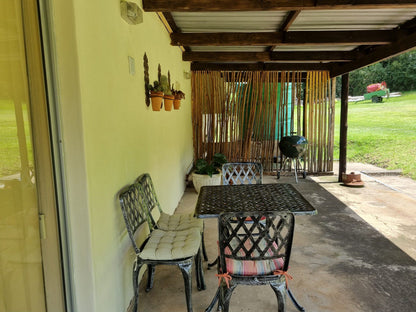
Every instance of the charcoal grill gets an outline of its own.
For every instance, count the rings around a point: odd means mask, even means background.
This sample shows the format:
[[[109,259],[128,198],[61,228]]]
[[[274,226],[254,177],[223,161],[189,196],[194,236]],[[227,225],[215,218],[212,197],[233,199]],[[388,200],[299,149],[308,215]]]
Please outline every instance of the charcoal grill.
[[[285,170],[292,171],[292,168],[294,168],[296,183],[298,183],[297,173],[301,171],[303,178],[306,178],[305,163],[303,156],[307,149],[308,142],[305,137],[294,135],[290,136],[286,136],[281,139],[279,143],[279,148],[283,156],[285,156],[280,168],[277,173],[277,178],[280,179],[280,171]],[[303,159],[303,167],[301,162]]]

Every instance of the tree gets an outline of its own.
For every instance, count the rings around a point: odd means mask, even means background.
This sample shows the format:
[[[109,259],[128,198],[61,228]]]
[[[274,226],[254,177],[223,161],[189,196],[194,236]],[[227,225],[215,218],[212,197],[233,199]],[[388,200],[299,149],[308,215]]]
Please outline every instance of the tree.
[[[362,95],[367,92],[366,89],[367,85],[380,82],[385,81],[391,92],[399,92],[415,90],[416,88],[416,50],[411,51],[381,62],[356,70],[350,73],[349,86],[349,94],[355,96]],[[339,98],[341,91],[341,77],[337,77],[337,95]]]

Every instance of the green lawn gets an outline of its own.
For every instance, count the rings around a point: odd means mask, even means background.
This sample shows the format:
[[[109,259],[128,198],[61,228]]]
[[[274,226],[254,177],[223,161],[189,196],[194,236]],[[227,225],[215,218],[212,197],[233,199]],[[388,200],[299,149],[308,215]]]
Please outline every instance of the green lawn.
[[[373,103],[370,101],[350,102],[348,108],[347,160],[351,162],[359,162],[371,164],[384,168],[391,169],[401,169],[404,175],[410,176],[412,179],[416,179],[416,91],[404,93],[401,97],[383,99],[383,103]],[[336,160],[339,156],[339,131],[340,103],[336,103],[335,140],[335,146],[334,157]]]
[[[0,177],[6,176],[19,173],[21,169],[21,164],[19,148],[19,144],[17,136],[17,126],[14,105],[13,101],[0,100]],[[33,166],[32,151],[30,139],[30,134],[28,125],[28,119],[27,108],[24,103],[22,106],[23,117],[25,124],[25,130],[24,128],[26,142],[28,151],[29,166]]]

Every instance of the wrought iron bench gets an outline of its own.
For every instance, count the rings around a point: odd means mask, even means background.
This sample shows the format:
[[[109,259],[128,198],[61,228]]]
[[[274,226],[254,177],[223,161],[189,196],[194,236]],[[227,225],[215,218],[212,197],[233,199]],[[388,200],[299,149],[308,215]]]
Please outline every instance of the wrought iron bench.
[[[177,265],[180,269],[184,278],[187,310],[188,312],[192,312],[192,302],[191,297],[192,285],[192,281],[191,277],[193,261],[195,260],[197,274],[196,277],[198,289],[204,289],[205,285],[202,268],[202,263],[200,247],[201,237],[198,227],[180,231],[165,231],[152,227],[149,221],[149,215],[146,214],[146,208],[145,195],[137,182],[122,189],[118,194],[121,208],[129,236],[136,254],[136,258],[133,267],[133,280],[134,300],[133,311],[137,311],[139,300],[139,296],[138,278],[140,270],[143,265],[148,265],[148,280],[146,292],[153,288],[153,276],[155,266],[160,264],[169,265]],[[136,243],[135,234],[146,225],[148,226],[150,233],[143,243],[139,247]]]
[[[176,231],[179,230],[183,230],[193,228],[197,228],[200,230],[202,237],[202,250],[205,261],[208,260],[205,247],[204,240],[204,225],[203,220],[194,217],[193,213],[187,214],[176,214],[170,215],[164,212],[163,211],[157,197],[155,189],[151,178],[149,174],[146,173],[139,176],[136,181],[140,186],[145,196],[147,213],[149,215],[149,219],[151,223],[150,226],[156,228],[163,230],[172,230]],[[159,219],[156,222],[153,216],[153,210],[156,206],[160,215]]]

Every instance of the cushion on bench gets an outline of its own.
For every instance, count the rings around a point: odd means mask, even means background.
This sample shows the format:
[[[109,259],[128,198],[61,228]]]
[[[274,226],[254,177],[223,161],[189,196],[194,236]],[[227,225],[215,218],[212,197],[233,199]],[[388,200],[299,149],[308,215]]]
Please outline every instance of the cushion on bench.
[[[200,230],[196,228],[191,228],[191,229],[180,231],[165,231],[157,229],[152,232],[148,241],[143,249],[140,253],[140,258],[148,260],[172,260],[195,256],[200,248],[201,238]]]
[[[178,231],[187,229],[192,228],[198,228],[202,233],[203,227],[203,220],[195,218],[192,214],[176,214],[170,215],[162,212],[159,219],[157,223],[159,229],[164,230]]]

